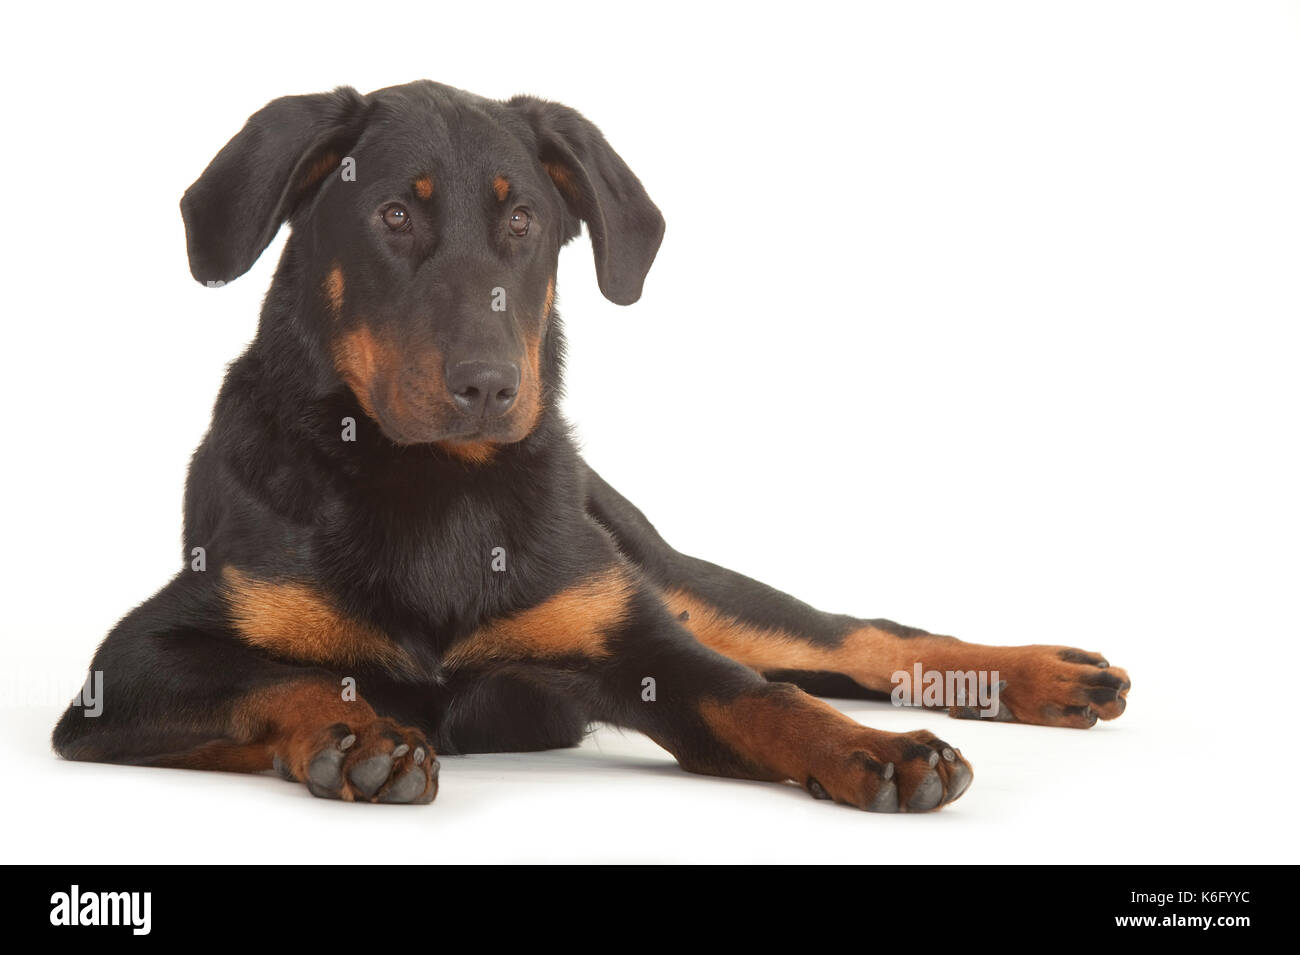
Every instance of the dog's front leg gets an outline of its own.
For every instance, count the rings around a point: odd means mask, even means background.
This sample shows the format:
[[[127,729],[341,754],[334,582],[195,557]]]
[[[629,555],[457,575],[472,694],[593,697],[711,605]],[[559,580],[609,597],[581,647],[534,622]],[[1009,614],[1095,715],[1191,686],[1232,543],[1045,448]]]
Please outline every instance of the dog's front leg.
[[[765,681],[759,674],[699,643],[666,606],[657,590],[628,565],[617,564],[586,574],[532,609],[490,623],[453,648],[446,661],[454,669],[524,668],[582,702],[590,718],[642,731],[670,752],[688,772],[773,781],[792,780],[814,795],[874,811],[927,811],[960,797],[972,779],[971,767],[954,748],[927,731],[898,734],[868,728],[792,685]]]
[[[68,759],[140,765],[251,773],[274,770],[284,778],[304,783],[314,796],[360,802],[429,803],[437,793],[438,762],[423,732],[379,713],[363,695],[348,690],[338,674],[317,666],[274,661],[246,644],[247,637],[230,618],[229,595],[193,575],[179,577],[120,623],[100,647],[90,666],[99,704],[92,711],[76,702],[64,714],[52,736],[56,752]],[[271,602],[262,601],[263,619],[272,619]]]
[[[630,617],[592,672],[609,720],[644,732],[673,754],[684,768],[696,773],[769,780],[793,780],[814,795],[876,812],[933,810],[961,795],[972,780],[971,768],[955,749],[925,730],[897,735],[863,726],[824,702],[787,683],[768,682],[749,669],[699,644],[655,595],[642,593]]]
[[[667,544],[641,512],[589,469],[586,473],[587,509],[662,592],[669,607],[698,640],[715,651],[777,679],[795,680],[813,687],[819,674],[839,674],[872,691],[887,694],[906,689],[905,701],[946,708],[953,717],[1085,728],[1099,720],[1113,720],[1124,712],[1131,683],[1125,670],[1111,666],[1100,654],[1060,645],[994,646],[968,643],[883,619],[865,619],[823,612],[789,595],[723,567],[679,553]]]

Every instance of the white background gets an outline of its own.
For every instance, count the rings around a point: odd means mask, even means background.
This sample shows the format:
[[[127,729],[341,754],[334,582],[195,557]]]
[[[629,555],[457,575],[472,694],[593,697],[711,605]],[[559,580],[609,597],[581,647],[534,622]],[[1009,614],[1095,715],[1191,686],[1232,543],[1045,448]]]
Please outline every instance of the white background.
[[[897,863],[1294,861],[1297,530],[1296,367],[1300,305],[1300,9],[1288,3],[990,3],[581,6],[556,3],[273,5],[9,10],[4,33],[3,347],[3,597],[0,723],[5,861],[830,860]],[[930,817],[865,815],[780,786],[687,776],[643,737],[602,730],[579,751],[444,760],[440,799],[427,808],[332,805],[278,779],[63,763],[50,754],[47,735],[104,633],[178,566],[182,481],[226,366],[250,339],[283,236],[244,279],[215,292],[189,278],[178,198],[220,146],[269,98],[351,84],[364,91],[425,76],[496,98],[527,91],[574,105],[600,125],[666,214],[668,235],[641,302],[624,310],[600,298],[585,238],[563,253],[559,298],[573,348],[567,405],[591,463],[645,511],[675,546],[773,583],[827,609],[882,616],[985,643],[1061,643],[1102,651],[1135,680],[1127,714],[1087,732],[961,722],[877,703],[844,704],[855,717],[888,730],[930,727],[964,750],[977,775],[962,801]]]

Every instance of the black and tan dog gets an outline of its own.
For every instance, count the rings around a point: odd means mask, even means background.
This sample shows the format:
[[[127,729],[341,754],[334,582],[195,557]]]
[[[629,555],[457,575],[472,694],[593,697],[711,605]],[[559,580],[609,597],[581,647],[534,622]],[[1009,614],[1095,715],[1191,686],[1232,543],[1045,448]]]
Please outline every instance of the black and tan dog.
[[[645,732],[692,772],[795,783],[814,795],[878,812],[932,810],[959,797],[973,778],[968,762],[929,731],[896,734],[866,728],[804,691],[828,680],[885,693],[896,670],[997,671],[1005,682],[991,718],[1082,728],[1123,713],[1129,679],[1096,654],[1058,646],[983,647],[884,621],[823,613],[755,581],[672,550],[638,511],[583,463],[557,407],[565,345],[554,305],[558,252],[587,223],[601,292],[619,305],[637,301],[665,226],[641,183],[591,123],[568,107],[526,96],[496,102],[421,81],[363,96],[350,88],[271,101],[219,153],[181,201],[192,273],[201,283],[225,283],[247,271],[286,220],[293,225],[252,345],[229,370],[210,430],[191,463],[185,503],[184,570],[108,635],[90,666],[102,676],[102,713],[94,718],[74,703],[54,731],[55,750],[71,759],[251,772],[275,769],[323,798],[425,804],[437,793],[437,753],[534,750],[577,745],[590,723],[607,722]],[[952,716],[979,716],[973,708],[951,705]]]

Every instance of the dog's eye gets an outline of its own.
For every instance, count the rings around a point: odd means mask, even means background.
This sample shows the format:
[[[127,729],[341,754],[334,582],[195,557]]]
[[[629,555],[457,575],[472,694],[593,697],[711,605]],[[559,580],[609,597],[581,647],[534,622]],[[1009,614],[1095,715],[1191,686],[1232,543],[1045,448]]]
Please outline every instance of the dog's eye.
[[[394,203],[385,207],[382,212],[383,221],[392,231],[401,231],[409,225],[410,217],[406,207]]]
[[[517,236],[523,236],[527,234],[531,220],[530,212],[522,207],[518,207],[512,212],[509,224],[509,227],[512,233]]]

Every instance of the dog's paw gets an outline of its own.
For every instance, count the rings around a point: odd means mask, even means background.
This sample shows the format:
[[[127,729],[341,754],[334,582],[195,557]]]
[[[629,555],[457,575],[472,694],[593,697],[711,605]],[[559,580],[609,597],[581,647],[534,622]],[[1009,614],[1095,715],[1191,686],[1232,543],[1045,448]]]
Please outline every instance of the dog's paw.
[[[275,755],[275,770],[284,778],[303,782],[314,796],[345,801],[426,804],[433,801],[437,793],[439,764],[431,747],[420,732],[385,718],[377,718],[356,727],[337,722],[306,740],[296,741],[288,753]]]
[[[951,706],[948,713],[958,719],[981,719],[1089,729],[1098,719],[1113,720],[1124,712],[1131,681],[1123,669],[1113,667],[1099,654],[1062,646],[1027,646],[1012,648],[1000,648],[995,661],[999,679],[996,706],[985,708],[970,706]]]
[[[863,728],[850,752],[838,758],[818,776],[809,776],[802,784],[817,799],[829,799],[873,812],[928,812],[951,803],[965,793],[973,778],[973,771],[960,752],[930,732],[922,730],[899,734]]]

